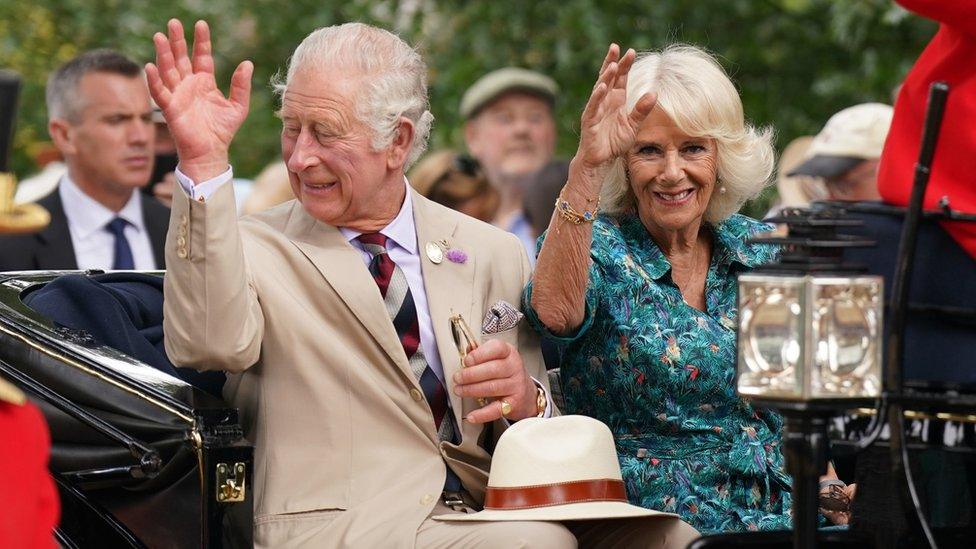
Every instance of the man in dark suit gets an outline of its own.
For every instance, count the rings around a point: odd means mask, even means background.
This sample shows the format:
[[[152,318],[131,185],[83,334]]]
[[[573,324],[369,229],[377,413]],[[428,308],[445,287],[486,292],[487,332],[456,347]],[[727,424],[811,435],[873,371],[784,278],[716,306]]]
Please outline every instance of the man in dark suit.
[[[51,224],[37,234],[0,237],[0,271],[46,269],[164,269],[163,255],[169,212],[167,208],[139,191],[149,180],[153,165],[154,132],[150,99],[140,66],[119,53],[108,50],[94,50],[82,54],[68,62],[50,76],[46,92],[50,136],[65,158],[68,169],[55,191],[38,202],[51,213]]]

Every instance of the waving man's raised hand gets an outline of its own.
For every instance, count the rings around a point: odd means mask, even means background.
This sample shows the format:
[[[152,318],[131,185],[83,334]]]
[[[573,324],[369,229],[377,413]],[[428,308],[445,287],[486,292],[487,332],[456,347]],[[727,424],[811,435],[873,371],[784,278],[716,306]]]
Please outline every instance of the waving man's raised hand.
[[[182,25],[176,18],[168,21],[168,36],[158,32],[153,37],[156,53],[156,63],[146,64],[146,73],[151,95],[162,110],[176,145],[181,171],[197,184],[225,172],[228,165],[228,152],[231,141],[245,119],[249,110],[250,84],[253,68],[250,61],[242,61],[233,73],[229,97],[225,97],[216,84],[209,28],[206,22],[198,21],[194,28],[193,55],[190,59]]]
[[[582,114],[580,143],[575,160],[584,171],[604,171],[614,159],[627,153],[634,143],[638,126],[653,108],[656,100],[653,94],[644,94],[630,111],[626,111],[627,77],[637,54],[630,48],[621,59],[619,46],[612,43],[604,60],[599,76]]]

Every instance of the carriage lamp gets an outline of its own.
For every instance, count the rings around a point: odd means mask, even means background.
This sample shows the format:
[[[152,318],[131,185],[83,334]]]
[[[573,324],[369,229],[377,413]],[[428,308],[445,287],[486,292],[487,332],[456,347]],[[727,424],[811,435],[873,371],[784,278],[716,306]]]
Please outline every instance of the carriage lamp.
[[[766,274],[743,274],[739,279],[738,390],[742,395],[801,400],[832,398],[862,398],[879,396],[882,388],[881,368],[882,304],[882,278],[877,276],[844,276],[811,274],[800,276],[778,276]]]
[[[862,274],[863,268],[842,263],[843,248],[872,245],[871,241],[835,234],[838,229],[858,222],[842,219],[830,210],[816,211],[790,210],[774,221],[786,223],[790,230],[786,237],[758,238],[753,241],[780,244],[783,248],[779,261],[739,276],[738,389],[740,394],[754,398],[803,401],[823,399],[861,399],[879,397],[882,389],[883,282],[882,277]]]
[[[828,420],[845,410],[867,405],[882,393],[883,278],[865,274],[867,267],[845,263],[843,253],[846,248],[874,245],[870,240],[837,233],[844,228],[862,224],[858,221],[844,218],[843,209],[827,205],[808,210],[785,210],[779,218],[768,220],[788,226],[787,236],[753,238],[752,242],[781,245],[779,260],[738,277],[739,309],[737,377],[737,391],[755,406],[777,409],[784,417],[783,447],[788,471],[793,478],[793,547],[806,549],[817,546],[818,509],[821,505],[819,477],[826,472]]]

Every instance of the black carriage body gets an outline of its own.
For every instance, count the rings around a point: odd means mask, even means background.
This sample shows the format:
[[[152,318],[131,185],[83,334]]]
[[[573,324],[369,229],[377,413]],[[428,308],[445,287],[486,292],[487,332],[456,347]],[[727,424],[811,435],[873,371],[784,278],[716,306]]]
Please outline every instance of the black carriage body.
[[[60,328],[25,305],[22,296],[65,273],[61,272],[0,273],[0,375],[21,387],[42,410],[52,435],[50,469],[56,480],[61,501],[61,519],[56,536],[63,547],[223,547],[228,517],[233,514],[238,524],[248,524],[253,516],[253,447],[244,439],[237,410],[203,391],[112,348],[96,344],[86,333]],[[249,542],[250,530],[236,533],[239,541]]]

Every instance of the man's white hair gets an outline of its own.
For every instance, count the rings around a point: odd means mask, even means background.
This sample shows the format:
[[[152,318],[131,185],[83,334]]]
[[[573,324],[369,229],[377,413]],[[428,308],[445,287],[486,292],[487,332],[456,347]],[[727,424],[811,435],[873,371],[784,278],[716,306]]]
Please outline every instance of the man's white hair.
[[[770,128],[757,129],[745,123],[741,100],[735,87],[716,59],[701,49],[686,45],[672,45],[659,52],[640,53],[629,74],[627,88],[627,110],[631,109],[646,92],[656,92],[658,106],[672,119],[679,129],[690,136],[715,138],[717,146],[717,184],[704,215],[706,221],[717,224],[739,210],[745,201],[755,196],[769,184],[774,165],[773,132]],[[633,208],[635,199],[625,172],[626,158],[619,158],[604,183],[601,193],[601,209],[608,214],[618,214]],[[718,192],[723,185],[726,192]]]
[[[390,146],[398,129],[400,117],[406,117],[414,123],[413,141],[404,169],[409,168],[425,151],[433,119],[429,109],[427,90],[427,68],[420,54],[396,35],[386,30],[361,23],[347,23],[318,29],[309,34],[295,50],[289,62],[285,78],[282,83],[280,73],[273,78],[272,85],[276,93],[283,96],[293,76],[300,70],[327,70],[362,74],[367,88],[365,95],[356,100],[357,117],[373,131],[372,145],[375,151]]]

